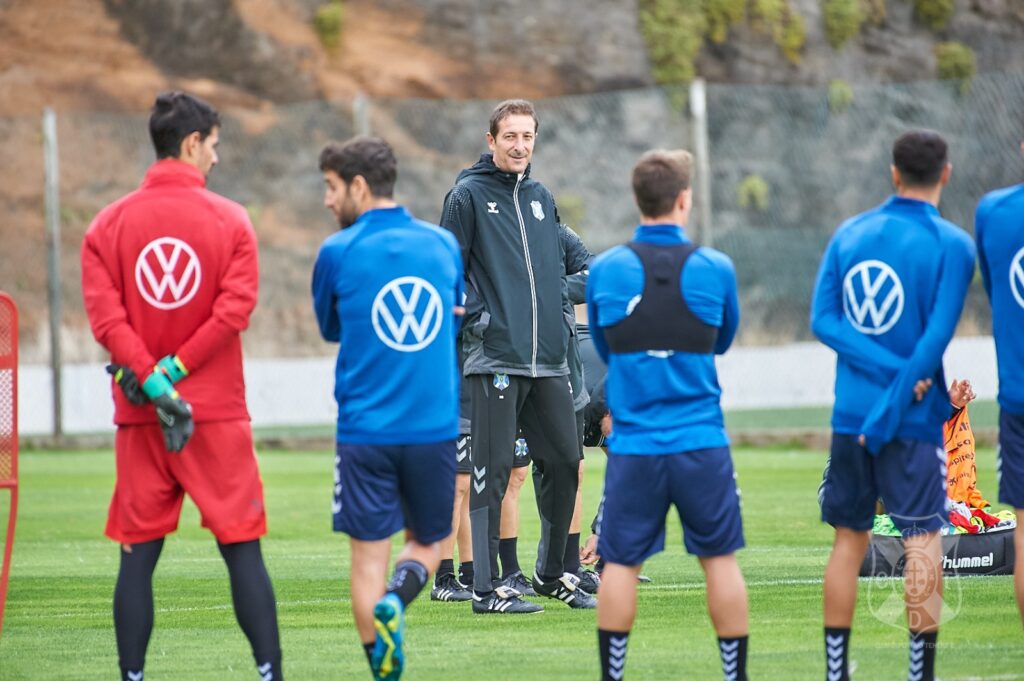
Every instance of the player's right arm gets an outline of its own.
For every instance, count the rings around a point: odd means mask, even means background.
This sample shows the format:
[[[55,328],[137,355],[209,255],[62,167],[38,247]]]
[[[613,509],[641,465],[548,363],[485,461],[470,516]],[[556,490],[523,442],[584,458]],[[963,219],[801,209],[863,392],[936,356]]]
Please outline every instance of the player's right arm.
[[[905,360],[858,331],[851,325],[844,312],[843,303],[842,275],[838,262],[836,239],[832,239],[824,255],[817,276],[811,307],[811,328],[815,336],[853,366],[880,384],[885,384],[904,366]]]
[[[82,291],[85,308],[95,339],[110,352],[112,363],[129,367],[138,376],[148,376],[153,368],[155,359],[129,322],[121,291],[116,282],[120,279],[113,274],[116,269],[116,254],[105,248],[100,224],[106,212],[102,212],[96,219],[86,234],[81,251],[82,279]]]
[[[978,262],[984,288],[990,301],[992,296],[991,285],[991,276],[989,264],[987,260],[987,254],[983,246],[983,234],[986,229],[989,215],[990,202],[984,197],[979,204],[976,210],[975,229],[975,238]]]
[[[321,248],[315,262],[312,279],[312,293],[314,310],[322,337],[329,342],[340,342],[341,321],[337,311],[337,298],[334,291],[334,283],[336,279],[336,269],[337,257],[334,249],[328,241]]]

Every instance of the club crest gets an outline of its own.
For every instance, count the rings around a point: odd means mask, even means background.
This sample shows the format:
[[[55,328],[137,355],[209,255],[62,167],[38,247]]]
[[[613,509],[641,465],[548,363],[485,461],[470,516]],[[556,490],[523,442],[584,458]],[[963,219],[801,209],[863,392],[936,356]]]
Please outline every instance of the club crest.
[[[506,389],[509,385],[509,375],[502,373],[494,373],[493,383],[494,387],[501,391]]]
[[[534,216],[538,221],[542,221],[546,218],[540,201],[532,200],[530,204]]]

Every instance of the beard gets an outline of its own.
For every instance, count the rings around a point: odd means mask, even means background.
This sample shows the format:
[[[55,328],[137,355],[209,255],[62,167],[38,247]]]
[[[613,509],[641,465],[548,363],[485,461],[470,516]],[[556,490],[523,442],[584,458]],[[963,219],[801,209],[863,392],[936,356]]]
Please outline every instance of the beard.
[[[337,217],[339,226],[339,230],[343,230],[353,225],[359,217],[357,206],[350,198],[346,198],[339,210]]]

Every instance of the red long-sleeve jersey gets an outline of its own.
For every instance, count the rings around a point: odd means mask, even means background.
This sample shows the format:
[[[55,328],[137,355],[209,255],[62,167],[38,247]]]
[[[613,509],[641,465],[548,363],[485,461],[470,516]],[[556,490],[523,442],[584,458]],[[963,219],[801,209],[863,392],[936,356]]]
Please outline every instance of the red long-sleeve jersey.
[[[242,364],[241,334],[256,303],[258,291],[258,256],[255,234],[244,207],[206,189],[204,175],[194,166],[167,158],[151,165],[139,189],[101,210],[85,235],[81,253],[83,302],[96,340],[110,352],[111,362],[131,367],[143,382],[158,359],[175,353],[190,373],[175,386],[192,407],[196,422],[248,418]],[[156,423],[152,405],[133,406],[113,384],[116,425]]]

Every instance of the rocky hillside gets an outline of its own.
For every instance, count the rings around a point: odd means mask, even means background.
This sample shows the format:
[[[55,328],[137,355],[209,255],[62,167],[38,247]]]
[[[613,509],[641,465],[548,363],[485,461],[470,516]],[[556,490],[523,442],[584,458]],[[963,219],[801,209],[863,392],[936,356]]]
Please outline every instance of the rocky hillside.
[[[212,179],[212,187],[247,205],[261,240],[262,302],[246,342],[251,352],[267,355],[322,353],[308,311],[308,269],[317,245],[332,227],[319,203],[320,183],[313,159],[323,141],[351,134],[364,124],[393,141],[402,159],[401,198],[427,219],[435,219],[452,177],[481,150],[484,122],[492,100],[514,95],[539,99],[543,123],[535,170],[556,192],[565,218],[581,229],[595,251],[621,240],[635,217],[623,189],[634,155],[653,145],[691,145],[691,126],[677,99],[651,87],[663,72],[644,38],[653,34],[643,18],[659,10],[697,39],[689,64],[697,74],[722,85],[710,91],[714,221],[722,245],[747,271],[745,308],[747,340],[787,339],[804,333],[804,285],[822,241],[835,221],[887,192],[883,168],[887,139],[905,125],[932,125],[952,132],[959,169],[984,167],[952,195],[950,213],[969,226],[972,202],[983,189],[1018,179],[1011,132],[1024,104],[1024,81],[986,74],[1024,72],[1024,4],[1018,0],[933,0],[953,10],[940,25],[924,21],[918,0],[514,0],[496,4],[451,0],[342,0],[338,35],[316,29],[327,0],[0,0],[0,138],[4,139],[5,180],[0,189],[0,288],[14,292],[22,308],[24,356],[35,361],[46,356],[45,252],[39,113],[44,105],[56,108],[60,122],[66,356],[72,361],[99,357],[86,329],[77,290],[79,245],[85,228],[100,206],[134,187],[150,158],[144,112],[160,89],[184,88],[208,98],[226,113],[223,161]],[[950,41],[973,49],[979,85],[955,92],[940,86],[884,90],[885,84],[935,79],[941,72],[936,47]],[[826,13],[858,6],[858,23],[837,47]],[[767,262],[763,254],[792,236],[807,251],[785,268]],[[763,207],[738,206],[737,188],[752,177],[763,182],[769,197]],[[776,8],[789,27],[799,21],[802,38],[766,29],[765,8]],[[372,102],[364,122],[357,119],[351,100],[361,92]],[[731,7],[734,14],[715,31],[708,7]],[[825,88],[839,79],[845,84],[843,107]]]

